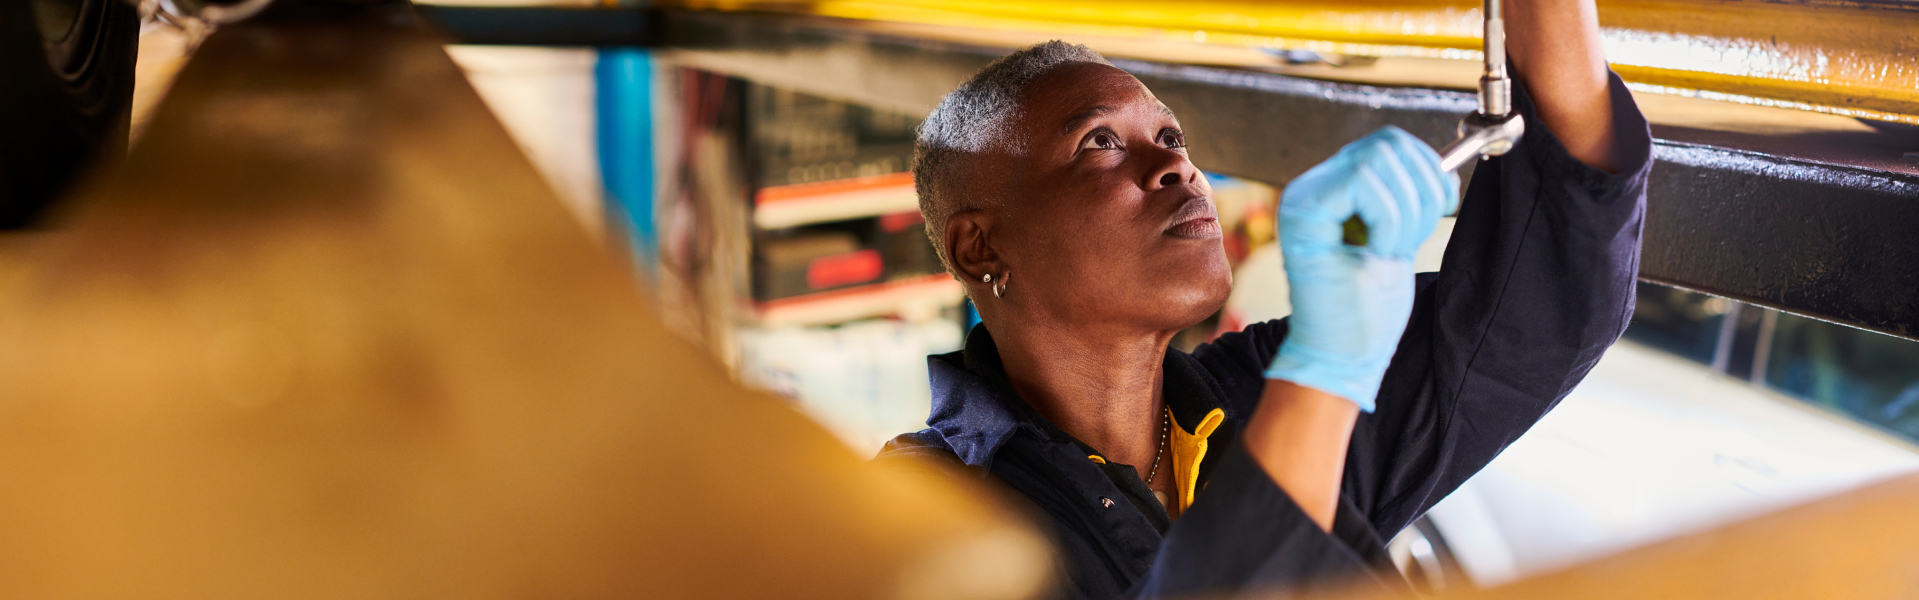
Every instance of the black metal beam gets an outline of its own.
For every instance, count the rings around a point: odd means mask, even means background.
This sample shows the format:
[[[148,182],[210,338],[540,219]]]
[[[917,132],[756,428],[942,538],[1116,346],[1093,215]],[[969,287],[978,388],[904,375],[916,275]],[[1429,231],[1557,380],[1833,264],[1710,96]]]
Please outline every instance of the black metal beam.
[[[1919,203],[1919,176],[1865,167],[1781,156],[1769,153],[1662,138],[1655,145],[1656,166],[1648,189],[1648,212],[1643,241],[1642,278],[1907,338],[1919,339]],[[1450,141],[1457,118],[1475,107],[1472,95],[1454,91],[1362,86],[1224,69],[1115,60],[1138,77],[1177,113],[1193,138],[1194,160],[1208,170],[1284,184],[1344,144],[1386,124],[1397,125],[1436,145]],[[1885,142],[1904,132],[1855,135]],[[1666,127],[1665,134],[1696,134]]]
[[[1179,116],[1182,126],[1189,134],[1193,160],[1205,170],[1283,185],[1334,153],[1339,148],[1388,124],[1399,126],[1437,148],[1453,141],[1460,118],[1477,108],[1473,93],[1421,88],[1396,88],[1323,81],[1241,70],[1114,59],[1114,64],[1136,76]],[[1472,169],[1470,165],[1461,170],[1462,181],[1469,179]]]
[[[1919,339],[1919,176],[1781,157],[1760,153],[1668,140],[1657,141],[1643,242],[1642,278],[1906,338]]]

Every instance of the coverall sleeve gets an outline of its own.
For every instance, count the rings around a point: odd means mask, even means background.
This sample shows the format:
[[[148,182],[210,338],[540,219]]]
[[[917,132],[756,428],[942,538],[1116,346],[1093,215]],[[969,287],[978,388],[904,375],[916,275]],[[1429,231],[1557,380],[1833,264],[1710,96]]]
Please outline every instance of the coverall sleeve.
[[[1605,172],[1575,160],[1540,118],[1526,89],[1514,86],[1515,105],[1527,120],[1525,136],[1508,155],[1479,163],[1468,188],[1437,278],[1419,289],[1408,325],[1377,398],[1378,409],[1358,420],[1348,453],[1342,492],[1387,536],[1405,526],[1472,476],[1527,430],[1572,390],[1623,332],[1633,311],[1647,179],[1651,166],[1651,131],[1620,78],[1609,76],[1618,174]]]

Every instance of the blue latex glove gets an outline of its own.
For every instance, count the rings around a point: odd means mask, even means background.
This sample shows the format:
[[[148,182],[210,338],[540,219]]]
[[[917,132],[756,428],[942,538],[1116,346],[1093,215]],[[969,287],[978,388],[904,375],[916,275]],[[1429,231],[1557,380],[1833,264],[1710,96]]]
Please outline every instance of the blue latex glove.
[[[1413,259],[1420,244],[1433,232],[1439,218],[1454,211],[1458,201],[1458,176],[1439,170],[1439,156],[1427,145],[1399,128],[1387,126],[1345,147],[1289,184],[1282,193],[1278,228],[1292,306],[1289,333],[1265,376],[1271,379],[1281,379],[1349,399],[1366,412],[1372,412],[1380,383],[1410,316],[1414,292]],[[1342,243],[1342,224],[1356,213],[1368,224],[1368,244],[1359,248]]]

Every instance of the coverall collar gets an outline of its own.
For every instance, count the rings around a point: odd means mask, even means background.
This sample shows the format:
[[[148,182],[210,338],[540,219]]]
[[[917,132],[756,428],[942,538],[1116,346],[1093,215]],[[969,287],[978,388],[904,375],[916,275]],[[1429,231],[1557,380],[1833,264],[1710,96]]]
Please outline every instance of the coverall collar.
[[[972,328],[961,351],[928,357],[933,406],[927,424],[941,435],[948,446],[966,465],[986,470],[1002,446],[1015,434],[1022,431],[1040,441],[1079,445],[1087,455],[1097,451],[1069,435],[1038,413],[1012,389],[995,344],[984,323]],[[1225,407],[1186,354],[1169,349],[1163,363],[1163,397],[1183,431],[1203,422],[1208,412]]]

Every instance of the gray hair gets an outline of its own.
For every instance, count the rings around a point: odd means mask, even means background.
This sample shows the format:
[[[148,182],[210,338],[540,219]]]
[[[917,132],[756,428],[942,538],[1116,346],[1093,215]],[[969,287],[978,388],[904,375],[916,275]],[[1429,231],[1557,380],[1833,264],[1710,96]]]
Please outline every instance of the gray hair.
[[[915,144],[914,180],[926,231],[948,272],[954,269],[943,243],[943,229],[951,214],[980,207],[985,198],[968,197],[961,185],[971,158],[993,151],[1022,152],[1023,136],[1008,129],[1019,116],[1019,102],[1027,87],[1042,75],[1058,67],[1078,63],[1110,64],[1103,56],[1085,46],[1054,40],[1015,51],[990,63],[948,95],[921,124]]]

